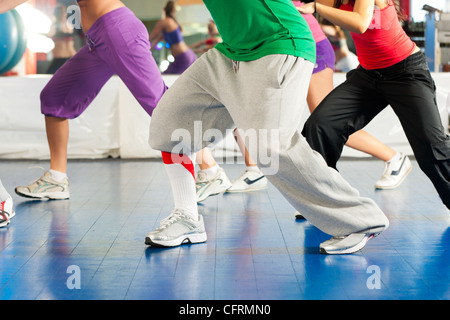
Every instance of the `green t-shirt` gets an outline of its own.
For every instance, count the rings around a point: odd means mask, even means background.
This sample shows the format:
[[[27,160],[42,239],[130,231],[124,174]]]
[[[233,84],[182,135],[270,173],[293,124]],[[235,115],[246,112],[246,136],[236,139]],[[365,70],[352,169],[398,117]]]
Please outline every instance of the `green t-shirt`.
[[[223,42],[216,45],[216,49],[232,60],[241,61],[248,61],[255,60],[270,54],[286,54],[301,57],[314,63],[316,59],[316,45],[311,32],[307,23],[290,0],[203,0],[217,26]]]

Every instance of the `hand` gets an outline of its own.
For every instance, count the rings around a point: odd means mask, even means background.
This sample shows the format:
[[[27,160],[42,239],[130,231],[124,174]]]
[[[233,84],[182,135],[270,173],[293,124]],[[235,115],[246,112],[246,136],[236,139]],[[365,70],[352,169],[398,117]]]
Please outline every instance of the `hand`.
[[[315,13],[315,7],[314,2],[311,2],[299,7],[298,6],[297,9],[301,14],[311,14]]]

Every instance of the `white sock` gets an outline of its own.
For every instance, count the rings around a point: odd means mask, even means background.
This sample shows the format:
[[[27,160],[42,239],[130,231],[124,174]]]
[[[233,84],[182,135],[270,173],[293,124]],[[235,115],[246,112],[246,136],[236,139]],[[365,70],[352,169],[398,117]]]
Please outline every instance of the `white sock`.
[[[51,175],[52,179],[58,182],[62,182],[67,176],[67,174],[65,173],[50,169],[49,171]]]
[[[397,161],[401,159],[402,155],[400,152],[397,152],[395,156],[393,157],[388,161],[387,162],[389,163],[395,161]]]
[[[246,170],[248,171],[257,172],[262,174],[262,173],[259,168],[258,166],[246,166]]]
[[[217,174],[220,167],[216,164],[216,165],[210,168],[202,170],[202,171],[206,173],[207,179],[210,180],[214,178]]]
[[[9,194],[2,184],[1,179],[0,182],[0,203],[6,201],[10,196]]]
[[[170,181],[174,200],[175,208],[180,209],[186,214],[189,215],[196,221],[198,220],[198,215],[197,202],[195,180],[190,171],[185,168],[182,164],[174,163],[172,164],[166,164],[164,165]]]

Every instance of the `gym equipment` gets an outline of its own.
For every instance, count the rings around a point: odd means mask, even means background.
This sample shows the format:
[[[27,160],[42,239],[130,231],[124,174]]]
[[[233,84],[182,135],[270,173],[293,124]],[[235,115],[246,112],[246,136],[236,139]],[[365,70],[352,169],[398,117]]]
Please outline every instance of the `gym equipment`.
[[[14,68],[22,58],[27,46],[27,35],[22,18],[15,9],[0,15],[0,75]]]

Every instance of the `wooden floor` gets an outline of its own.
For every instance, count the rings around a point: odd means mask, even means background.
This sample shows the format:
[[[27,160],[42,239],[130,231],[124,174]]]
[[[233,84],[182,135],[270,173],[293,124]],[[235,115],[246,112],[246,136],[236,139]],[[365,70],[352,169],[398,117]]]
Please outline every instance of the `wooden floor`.
[[[8,227],[0,229],[0,300],[32,299],[197,300],[286,300],[337,299],[341,300],[408,299],[450,299],[450,213],[442,204],[433,187],[414,161],[412,173],[398,189],[387,191],[374,191],[373,185],[383,171],[383,163],[375,160],[341,159],[339,168],[344,177],[364,195],[373,198],[387,214],[391,223],[390,228],[367,244],[363,250],[353,255],[333,256],[319,254],[319,244],[330,237],[307,222],[294,220],[295,211],[272,185],[263,191],[241,194],[225,194],[209,198],[198,207],[204,217],[208,236],[206,243],[167,249],[149,247],[144,244],[144,238],[172,209],[172,195],[162,163],[155,160],[130,160],[106,159],[91,161],[69,161],[71,200],[37,201],[22,198],[14,194],[14,186],[26,184],[39,177],[42,172],[33,166],[49,167],[47,161],[0,161],[0,178],[15,200],[16,216]],[[236,178],[245,170],[242,164],[223,164],[231,180]]]

